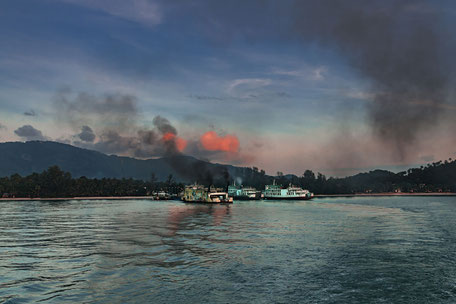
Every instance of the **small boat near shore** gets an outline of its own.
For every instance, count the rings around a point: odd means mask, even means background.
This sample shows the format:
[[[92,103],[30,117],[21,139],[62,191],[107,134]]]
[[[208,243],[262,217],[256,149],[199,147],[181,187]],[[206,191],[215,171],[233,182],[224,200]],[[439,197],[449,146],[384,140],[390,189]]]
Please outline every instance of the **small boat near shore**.
[[[164,191],[160,191],[158,192],[154,192],[152,195],[155,200],[169,200],[171,197],[172,196],[168,193]]]
[[[286,188],[284,188],[280,185],[276,185],[275,180],[272,185],[266,185],[264,192],[263,190],[264,199],[275,200],[311,200],[315,195],[308,190],[295,186],[291,184]]]

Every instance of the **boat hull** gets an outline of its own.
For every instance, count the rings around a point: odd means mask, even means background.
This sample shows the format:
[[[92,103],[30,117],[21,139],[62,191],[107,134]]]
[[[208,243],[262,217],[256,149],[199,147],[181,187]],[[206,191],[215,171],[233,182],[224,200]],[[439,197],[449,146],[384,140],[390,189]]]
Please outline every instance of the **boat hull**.
[[[233,199],[231,198],[222,199],[218,198],[208,199],[190,199],[183,197],[182,196],[182,201],[186,203],[205,204],[231,204],[233,203]]]
[[[282,197],[284,196],[276,197],[266,197],[265,195],[264,199],[267,200],[309,200],[313,198],[313,197]]]
[[[224,201],[216,202],[201,200],[183,200],[185,199],[181,200],[185,203],[198,204],[212,205],[217,204],[233,204],[233,202],[231,201]]]
[[[242,196],[233,196],[233,199],[236,200],[244,200],[242,201],[251,200],[260,200],[261,198],[262,197],[258,197]]]

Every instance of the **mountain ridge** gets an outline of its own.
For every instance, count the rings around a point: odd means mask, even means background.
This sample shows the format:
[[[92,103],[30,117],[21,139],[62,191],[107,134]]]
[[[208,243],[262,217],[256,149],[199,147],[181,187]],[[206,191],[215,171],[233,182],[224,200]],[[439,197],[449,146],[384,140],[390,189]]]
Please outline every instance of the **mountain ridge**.
[[[126,156],[108,155],[100,152],[53,141],[29,141],[27,142],[10,142],[0,143],[0,176],[4,177],[16,174],[23,176],[42,172],[52,166],[57,165],[64,171],[69,172],[73,177],[104,178],[129,178],[145,180],[150,180],[153,174],[157,180],[165,180],[171,173],[176,181],[183,182],[205,181],[214,178],[228,178],[225,176],[234,176],[241,175],[246,168],[208,162],[186,155],[175,155],[154,159],[138,159]]]
[[[118,179],[129,178],[146,181],[168,181],[171,174],[174,182],[187,183],[197,182],[206,185],[226,186],[235,180],[239,184],[249,185],[261,190],[275,179],[278,184],[286,185],[290,183],[304,187],[316,193],[336,194],[345,193],[414,192],[456,192],[456,161],[451,159],[438,162],[396,173],[390,171],[378,169],[342,178],[327,177],[320,173],[315,174],[310,170],[306,170],[302,176],[290,174],[276,176],[268,176],[264,171],[254,167],[242,167],[213,163],[197,159],[191,156],[177,154],[155,159],[142,160],[123,156],[107,155],[100,152],[77,147],[63,143],[42,141],[0,143],[0,177],[8,177],[15,174],[25,176],[35,173],[40,173],[55,165],[76,178],[84,176],[88,178],[113,178]]]

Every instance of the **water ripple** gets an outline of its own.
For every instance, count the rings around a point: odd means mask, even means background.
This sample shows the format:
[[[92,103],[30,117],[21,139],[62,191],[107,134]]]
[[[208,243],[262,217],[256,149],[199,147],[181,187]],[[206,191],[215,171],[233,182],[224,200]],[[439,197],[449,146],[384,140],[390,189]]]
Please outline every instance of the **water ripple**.
[[[184,204],[177,202],[126,201],[0,202],[0,303],[124,303],[197,303],[201,302],[218,303],[323,303],[452,303],[456,301],[456,223],[453,218],[456,210],[456,199],[449,197],[439,198],[427,197],[413,198],[384,198],[320,199],[309,202],[240,202],[230,206],[206,206]]]

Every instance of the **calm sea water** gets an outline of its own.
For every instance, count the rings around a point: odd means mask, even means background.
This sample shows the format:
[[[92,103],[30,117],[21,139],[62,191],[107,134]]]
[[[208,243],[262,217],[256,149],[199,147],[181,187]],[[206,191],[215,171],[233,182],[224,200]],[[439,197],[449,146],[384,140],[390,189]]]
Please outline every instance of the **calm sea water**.
[[[456,197],[390,197],[386,198],[332,198],[301,202],[238,202],[229,206],[190,205],[175,201],[77,201],[55,202],[0,202],[0,303],[201,303],[456,303]]]

